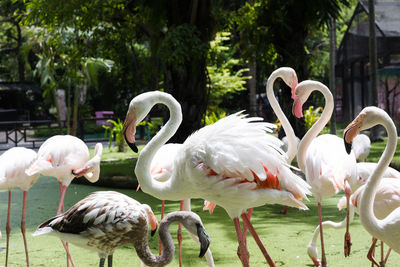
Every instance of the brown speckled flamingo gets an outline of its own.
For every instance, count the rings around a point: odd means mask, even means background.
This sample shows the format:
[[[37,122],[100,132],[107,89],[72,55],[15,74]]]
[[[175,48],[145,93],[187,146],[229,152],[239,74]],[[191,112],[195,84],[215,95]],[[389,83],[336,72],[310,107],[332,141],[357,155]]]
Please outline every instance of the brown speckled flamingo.
[[[57,236],[63,240],[81,247],[98,252],[100,259],[100,267],[104,266],[105,258],[108,257],[108,266],[110,267],[112,263],[112,256],[115,249],[123,244],[132,243],[139,257],[148,266],[162,266],[166,265],[172,261],[175,249],[171,236],[168,230],[170,223],[176,221],[181,222],[188,231],[198,236],[200,241],[201,247],[200,256],[203,256],[209,245],[209,239],[199,216],[191,212],[174,212],[167,214],[161,222],[159,228],[159,235],[163,245],[163,253],[159,256],[154,255],[151,251],[148,245],[148,222],[151,226],[152,234],[156,231],[157,225],[157,221],[150,207],[135,200],[123,194],[112,191],[100,191],[92,194],[77,203],[64,213],[46,221],[39,226],[34,235],[48,234]]]

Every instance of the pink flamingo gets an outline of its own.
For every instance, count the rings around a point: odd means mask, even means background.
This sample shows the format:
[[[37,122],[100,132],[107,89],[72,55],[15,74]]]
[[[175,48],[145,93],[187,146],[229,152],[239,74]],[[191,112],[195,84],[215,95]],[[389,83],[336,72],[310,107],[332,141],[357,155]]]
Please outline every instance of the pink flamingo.
[[[161,222],[159,228],[159,235],[164,245],[163,254],[160,256],[153,255],[148,245],[148,224],[150,223],[153,235],[157,228],[157,221],[150,207],[135,200],[123,194],[112,191],[102,191],[93,193],[77,203],[66,212],[53,218],[47,220],[39,226],[34,235],[41,235],[45,234],[57,236],[61,239],[83,248],[93,250],[99,253],[100,261],[99,267],[104,267],[106,256],[108,259],[108,266],[112,267],[112,256],[116,248],[121,245],[131,243],[134,247],[139,257],[146,266],[164,266],[172,261],[175,250],[169,230],[170,223],[177,221],[182,222],[185,228],[194,235],[198,236],[201,246],[200,256],[203,256],[209,245],[210,241],[199,216],[191,212],[177,212],[169,213]]]
[[[346,197],[349,199],[351,191],[348,181],[356,178],[356,162],[354,154],[348,155],[341,139],[335,135],[327,134],[316,137],[326,124],[331,116],[334,106],[333,96],[327,87],[321,83],[316,81],[304,81],[298,84],[294,92],[293,114],[298,118],[302,117],[302,105],[306,102],[312,91],[317,90],[322,93],[326,101],[324,109],[319,119],[306,134],[301,141],[298,148],[297,160],[300,168],[306,175],[307,182],[311,185],[313,194],[318,204],[319,227],[321,239],[321,263],[323,267],[327,264],[326,260],[323,236],[323,231],[321,209],[321,202],[323,198],[331,197],[339,192],[340,190],[345,189]],[[345,238],[345,255],[347,256],[350,252],[351,242],[347,224]]]
[[[170,143],[162,146],[155,154],[150,167],[150,171],[152,178],[160,182],[164,182],[168,180],[171,176],[173,172],[174,164],[174,160],[178,152],[182,145],[175,143]],[[179,222],[178,229],[178,235],[177,233],[178,241],[179,265],[182,266],[182,226]],[[190,199],[180,200],[180,210],[191,211],[190,203]],[[207,262],[210,267],[214,266],[214,262],[211,251],[210,249],[207,249],[205,256]],[[161,215],[162,220],[164,216],[164,205],[166,201],[162,200]],[[197,237],[189,232],[189,236],[198,243]],[[160,255],[162,249],[160,240]]]
[[[270,267],[275,265],[245,213],[247,209],[268,204],[282,204],[306,210],[306,205],[300,201],[310,193],[308,184],[299,177],[293,174],[288,166],[284,152],[279,148],[281,141],[275,137],[265,133],[272,132],[273,124],[261,122],[262,118],[249,118],[239,113],[231,115],[201,129],[188,137],[177,154],[174,163],[174,169],[170,179],[165,182],[158,182],[150,176],[150,164],[157,150],[175,133],[181,122],[182,116],[180,105],[170,94],[156,91],[141,94],[137,96],[131,101],[124,124],[123,132],[129,146],[136,152],[135,137],[136,125],[141,122],[153,106],[159,103],[166,105],[170,111],[170,118],[166,124],[141,151],[135,169],[136,175],[143,191],[160,199],[171,200],[178,200],[192,198],[199,198],[206,199],[224,208],[233,220],[238,238],[240,250],[238,254],[244,266],[249,266],[249,255],[239,221],[239,216],[244,221],[265,257]]]
[[[26,171],[27,175],[41,174],[47,176],[51,176],[56,177],[59,182],[60,190],[60,198],[57,211],[57,215],[64,211],[64,199],[67,187],[75,177],[85,176],[90,182],[94,183],[99,179],[100,169],[100,163],[103,147],[101,143],[96,144],[93,158],[91,160],[88,148],[82,140],[76,137],[69,135],[56,135],[46,140],[39,149],[36,161]],[[67,253],[67,258],[72,262],[70,263],[74,266],[72,259],[69,254],[67,244],[63,243]]]
[[[23,203],[21,223],[21,230],[24,242],[27,266],[29,266],[29,259],[26,235],[25,219],[26,213],[26,206],[27,192],[39,178],[39,174],[27,175],[24,171],[35,161],[37,154],[33,150],[21,147],[15,147],[9,149],[0,156],[0,189],[7,189],[9,198],[8,203],[8,209],[6,231],[7,235],[6,244],[6,255],[5,266],[8,266],[9,242],[9,238],[11,230],[10,223],[11,192],[14,187],[20,187],[23,191]]]
[[[384,242],[393,250],[400,254],[400,209],[396,208],[381,220],[374,212],[374,202],[377,197],[377,192],[382,183],[385,183],[397,181],[397,179],[382,179],[385,171],[393,157],[396,150],[397,142],[397,133],[395,125],[389,115],[381,109],[372,106],[364,108],[356,118],[348,126],[344,132],[344,140],[348,151],[350,151],[351,142],[360,131],[368,129],[379,124],[383,126],[387,132],[388,140],[384,151],[374,170],[368,180],[365,186],[364,191],[360,196],[357,205],[359,210],[360,222],[369,233],[375,238],[367,256],[376,266],[383,266],[378,263],[372,255],[375,244],[378,239]],[[397,188],[392,188],[389,198],[399,196],[400,192]]]

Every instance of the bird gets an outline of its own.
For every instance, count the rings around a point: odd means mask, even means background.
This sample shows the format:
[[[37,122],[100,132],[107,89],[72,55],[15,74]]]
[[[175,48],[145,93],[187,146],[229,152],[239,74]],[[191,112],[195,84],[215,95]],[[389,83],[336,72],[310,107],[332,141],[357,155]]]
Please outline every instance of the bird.
[[[42,174],[42,175],[55,177],[59,181],[60,193],[60,198],[57,211],[57,215],[64,211],[64,199],[67,188],[75,177],[85,176],[90,182],[94,183],[99,179],[100,171],[100,163],[103,147],[101,143],[96,144],[93,157],[91,160],[87,145],[80,139],[74,136],[68,135],[55,135],[46,140],[39,148],[37,158],[25,172],[29,175]],[[67,254],[67,262],[70,261],[74,267],[74,264],[70,256],[67,244],[63,243]]]
[[[153,91],[140,94],[131,100],[124,123],[123,134],[129,146],[133,151],[137,151],[135,140],[136,125],[141,122],[153,106],[160,103],[166,105],[170,112],[170,118],[164,126],[140,152],[135,169],[135,173],[143,191],[157,198],[167,200],[178,200],[192,198],[202,198],[218,205],[225,209],[234,222],[240,248],[239,257],[244,266],[249,266],[249,256],[240,227],[239,216],[243,219],[270,266],[276,266],[266,250],[245,213],[247,209],[268,204],[282,204],[305,210],[307,207],[301,200],[311,193],[309,185],[303,180],[292,173],[287,163],[284,152],[279,148],[281,141],[274,136],[265,134],[272,131],[275,126],[270,123],[262,122],[262,118],[248,117],[239,112],[223,118],[213,124],[206,126],[195,132],[186,139],[174,160],[174,169],[170,179],[165,182],[159,182],[151,178],[150,171],[150,164],[157,150],[177,131],[182,119],[181,106],[170,94],[158,91]]]
[[[400,177],[391,177],[386,175],[391,173],[385,171],[383,180],[378,186],[373,208],[374,209],[374,213],[378,219],[383,219],[393,211],[400,206],[400,199],[398,195],[400,191]],[[358,203],[361,195],[365,189],[365,183],[355,190],[350,197],[350,215],[349,224],[353,221],[355,211],[358,213]],[[319,235],[319,225],[315,230],[311,241],[309,242],[307,250],[309,256],[317,267],[321,265],[317,252],[316,241]],[[340,222],[325,221],[322,223],[324,228],[329,227],[329,228],[340,229],[346,227],[346,218]],[[346,207],[346,200],[343,196],[339,201],[337,206],[340,210]],[[390,252],[389,250],[386,257],[382,257],[381,262],[385,263]]]
[[[23,236],[26,258],[27,266],[29,266],[29,259],[26,235],[25,237],[26,229],[25,225],[26,213],[26,206],[27,192],[39,178],[39,174],[27,175],[24,171],[35,161],[37,154],[34,150],[22,147],[13,147],[4,152],[0,157],[0,189],[8,189],[8,209],[6,231],[7,236],[6,243],[6,255],[5,266],[8,266],[9,240],[11,230],[10,223],[11,193],[11,192],[14,187],[20,187],[23,191],[23,203],[21,223],[21,231]]]
[[[325,99],[325,106],[321,115],[317,122],[313,125],[302,139],[298,147],[297,160],[300,169],[305,173],[307,182],[311,185],[313,195],[318,204],[319,227],[321,239],[321,263],[323,267],[327,264],[326,260],[323,235],[323,231],[321,209],[321,203],[322,199],[330,197],[344,189],[348,200],[352,191],[347,181],[356,179],[357,172],[356,165],[356,160],[353,154],[348,155],[344,145],[342,139],[335,135],[329,134],[324,134],[317,137],[329,120],[332,114],[334,106],[334,102],[333,97],[329,89],[323,84],[317,81],[306,80],[300,83],[295,87],[294,96],[293,113],[298,118],[303,117],[302,106],[314,90],[321,92]],[[345,255],[349,255],[351,242],[347,224],[345,238]]]
[[[94,183],[99,179],[100,169],[100,163],[103,147],[101,143],[96,144],[93,157],[91,160],[87,145],[80,139],[74,136],[68,135],[56,135],[46,140],[40,147],[38,151],[38,155],[36,161],[25,171],[29,176],[38,173],[47,176],[54,176],[59,182],[61,195],[57,211],[57,215],[61,213],[61,211],[64,207],[64,200],[66,189],[75,177],[85,176],[90,182]]]
[[[161,221],[159,227],[159,236],[163,244],[163,253],[159,256],[153,255],[148,245],[148,224],[150,223],[153,235],[157,228],[157,220],[148,204],[142,204],[135,200],[121,193],[113,191],[98,191],[81,200],[74,205],[66,212],[49,219],[39,225],[33,235],[52,235],[77,246],[97,252],[100,258],[100,267],[104,266],[106,257],[108,260],[108,266],[111,267],[114,250],[121,245],[131,243],[134,247],[141,261],[148,266],[164,266],[172,261],[175,249],[169,230],[170,223],[177,221],[181,222],[187,230],[199,237],[201,248],[200,253],[200,257],[202,257],[210,244],[210,240],[201,220],[199,216],[195,213],[186,211],[172,212],[166,215]]]
[[[354,152],[356,159],[360,162],[364,162],[369,154],[371,146],[371,142],[368,136],[364,134],[360,134],[356,136],[356,137],[353,141],[352,145],[352,149]]]
[[[175,157],[182,145],[178,143],[169,143],[162,146],[156,153],[154,157],[151,162],[150,171],[152,178],[160,182],[164,182],[170,179],[171,175],[173,171]],[[182,266],[182,236],[181,232],[182,228],[181,224],[179,224],[178,229],[178,245],[179,261],[179,265]],[[180,200],[180,210],[191,211],[191,199]],[[207,249],[205,256],[209,267],[214,266],[214,262],[211,250]],[[166,201],[162,200],[161,213],[161,220],[164,216],[164,207]],[[197,237],[189,232],[189,236],[198,243]],[[162,247],[160,244],[160,255]]]
[[[377,166],[370,176],[365,185],[364,191],[361,195],[358,202],[358,206],[360,221],[363,226],[375,239],[371,248],[374,247],[378,239],[387,244],[395,252],[400,253],[400,209],[397,208],[388,214],[384,219],[380,219],[374,214],[373,207],[376,197],[376,193],[381,183],[387,183],[387,180],[383,179],[383,174],[390,163],[396,150],[397,142],[397,130],[390,116],[383,110],[377,107],[370,106],[363,109],[359,114],[345,129],[343,137],[347,151],[350,153],[351,149],[351,144],[355,137],[360,131],[368,129],[376,125],[381,125],[385,128],[388,137],[386,146],[383,153],[378,162]],[[372,255],[372,249],[369,249],[368,257],[375,265],[381,266]],[[395,190],[395,194],[398,196],[400,192]]]

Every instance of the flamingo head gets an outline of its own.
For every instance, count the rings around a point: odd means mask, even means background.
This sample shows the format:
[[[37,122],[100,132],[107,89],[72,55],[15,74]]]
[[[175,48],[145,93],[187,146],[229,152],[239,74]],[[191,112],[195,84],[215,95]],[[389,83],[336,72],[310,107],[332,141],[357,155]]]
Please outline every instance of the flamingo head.
[[[151,229],[151,236],[154,236],[155,232],[156,233],[158,225],[158,223],[157,219],[152,211],[152,209],[146,204],[142,204],[147,214]]]
[[[210,239],[201,220],[201,218],[195,213],[188,211],[181,211],[177,213],[179,213],[183,216],[183,220],[180,221],[187,230],[198,237],[200,244],[200,252],[199,257],[203,257],[208,249],[210,243]],[[173,213],[169,213],[165,218],[169,215]]]
[[[344,139],[346,150],[350,155],[352,144],[352,143],[355,138],[362,130],[370,128],[376,125],[377,118],[376,115],[376,111],[377,107],[365,107],[359,114],[346,128],[344,131]]]
[[[83,168],[77,169],[72,171],[72,174],[77,177],[81,176],[85,176],[91,183],[97,182],[99,178],[100,172],[100,165],[103,148],[102,144],[101,143],[97,143],[95,147],[94,154],[93,158],[91,159],[87,162],[86,163]]]
[[[321,262],[318,258],[318,251],[316,246],[311,244],[309,244],[307,250],[308,255],[311,259],[313,261],[314,265],[318,267],[322,266]]]
[[[129,105],[128,111],[125,119],[122,132],[128,145],[134,152],[138,152],[138,148],[135,144],[135,136],[137,124],[144,120],[146,116],[157,101],[158,101],[160,92],[154,91],[156,92],[149,92],[143,93],[139,95],[132,99]]]
[[[313,81],[303,81],[296,86],[293,93],[292,92],[292,97],[294,101],[292,108],[292,113],[298,118],[299,118],[303,117],[302,106],[307,100],[310,95],[312,91],[312,86],[310,86],[310,82],[312,85]]]
[[[277,70],[279,70],[280,71],[281,77],[286,84],[287,85],[291,88],[291,95],[292,99],[295,99],[294,91],[298,83],[298,79],[295,70],[289,67],[283,67]]]

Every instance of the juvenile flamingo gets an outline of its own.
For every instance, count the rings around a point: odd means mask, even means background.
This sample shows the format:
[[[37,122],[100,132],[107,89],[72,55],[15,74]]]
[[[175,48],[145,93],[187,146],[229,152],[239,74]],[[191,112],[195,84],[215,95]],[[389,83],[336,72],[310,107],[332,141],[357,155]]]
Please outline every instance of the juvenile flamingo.
[[[0,189],[8,189],[8,209],[6,231],[7,235],[6,244],[6,255],[5,266],[8,266],[9,240],[11,230],[10,223],[11,191],[15,187],[20,187],[23,191],[23,203],[21,223],[21,231],[23,236],[26,258],[27,266],[29,266],[29,259],[26,235],[25,237],[26,229],[25,224],[26,206],[27,192],[39,178],[39,174],[27,175],[24,171],[35,161],[37,154],[33,150],[21,147],[15,147],[9,149],[0,156]]]
[[[378,219],[373,210],[374,201],[376,198],[376,193],[381,183],[387,183],[388,179],[382,179],[384,173],[389,164],[392,159],[396,149],[397,143],[397,133],[395,125],[389,115],[381,109],[372,106],[364,108],[356,118],[349,124],[344,133],[344,140],[348,151],[350,151],[351,142],[360,131],[372,128],[374,126],[380,124],[386,129],[388,138],[385,149],[375,169],[368,180],[358,202],[360,221],[366,230],[375,238],[367,256],[376,266],[381,266],[372,255],[373,249],[377,240],[378,239],[384,242],[393,250],[400,254],[400,210],[398,207],[383,219]],[[400,196],[400,191],[396,190],[391,194]]]
[[[159,228],[159,236],[163,243],[163,254],[160,256],[153,255],[148,245],[148,224],[150,223],[153,236],[157,227],[157,221],[150,207],[135,200],[123,194],[112,191],[103,191],[93,193],[73,206],[66,212],[53,218],[47,220],[39,226],[34,235],[40,235],[47,234],[56,236],[65,241],[84,248],[98,252],[100,259],[100,267],[104,267],[105,259],[108,258],[108,266],[112,267],[112,255],[117,247],[128,243],[132,243],[140,259],[148,266],[162,266],[166,265],[172,261],[175,250],[169,230],[170,223],[177,221],[181,222],[187,230],[199,238],[201,246],[200,257],[203,256],[209,245],[210,241],[199,216],[191,212],[177,212],[169,213],[161,222]]]
[[[176,131],[182,121],[182,112],[179,104],[170,94],[155,91],[141,94],[137,96],[131,101],[124,124],[123,132],[128,144],[132,150],[137,151],[135,140],[136,125],[142,121],[154,105],[161,103],[167,106],[170,111],[170,118],[166,124],[141,151],[136,165],[135,172],[143,191],[160,199],[171,200],[178,200],[192,198],[199,198],[206,199],[224,208],[234,222],[240,248],[239,256],[244,266],[249,266],[249,254],[246,247],[239,221],[239,215],[249,229],[263,253],[270,267],[275,265],[255,231],[246,214],[246,209],[263,205],[277,203],[303,209],[308,209],[300,200],[310,193],[308,184],[299,177],[292,173],[286,161],[286,157],[280,147],[281,141],[275,137],[266,133],[272,131],[273,124],[261,122],[261,118],[247,118],[240,113],[231,115],[201,129],[188,137],[177,154],[174,164],[174,169],[170,179],[165,182],[158,182],[150,176],[150,164],[156,152]]]
[[[85,176],[90,182],[94,183],[99,179],[100,169],[100,163],[103,147],[101,143],[96,144],[93,158],[91,160],[88,148],[82,140],[76,137],[69,135],[56,135],[46,140],[39,149],[37,159],[26,172],[29,175],[40,174],[55,177],[59,181],[60,193],[60,198],[57,211],[57,215],[64,211],[64,199],[67,188],[75,177]],[[63,242],[67,255],[67,266],[69,258],[70,262],[74,267],[74,264],[68,250],[68,245]]]
[[[302,117],[302,106],[314,90],[320,91],[323,95],[325,99],[325,106],[321,116],[306,134],[301,141],[298,148],[297,161],[300,168],[306,175],[307,182],[311,185],[313,194],[318,204],[319,227],[321,239],[321,263],[323,267],[327,265],[324,246],[323,231],[321,209],[321,202],[323,198],[327,198],[336,194],[341,190],[345,188],[346,197],[349,199],[351,191],[347,181],[356,179],[356,162],[354,154],[348,155],[341,139],[335,135],[327,134],[317,136],[328,122],[332,114],[334,106],[333,96],[328,88],[320,82],[314,81],[304,81],[299,83],[295,90],[294,95],[293,113],[298,118]],[[345,255],[347,256],[350,252],[351,242],[347,224],[345,238]]]

